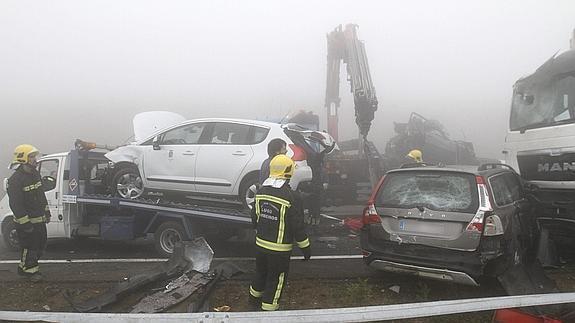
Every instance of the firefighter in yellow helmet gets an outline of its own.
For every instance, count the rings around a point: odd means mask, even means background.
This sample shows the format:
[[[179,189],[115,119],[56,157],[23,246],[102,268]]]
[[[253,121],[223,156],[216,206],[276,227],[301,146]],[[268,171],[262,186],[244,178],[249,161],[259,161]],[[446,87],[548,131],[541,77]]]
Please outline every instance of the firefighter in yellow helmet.
[[[270,162],[270,174],[256,194],[255,201],[252,207],[252,222],[256,231],[256,269],[255,276],[250,287],[250,302],[255,308],[267,311],[278,310],[283,288],[287,282],[290,258],[294,243],[300,248],[304,255],[304,260],[309,260],[311,256],[310,242],[305,231],[303,219],[303,208],[301,200],[297,192],[292,191],[289,185],[289,181],[294,172],[295,164],[288,156],[282,154],[274,157]]]
[[[411,162],[418,163],[423,163],[422,154],[422,152],[421,151],[417,149],[413,149],[408,153],[406,157],[410,159]]]
[[[39,281],[42,277],[39,271],[38,261],[42,255],[46,246],[47,236],[46,225],[50,220],[50,213],[42,184],[41,176],[37,170],[37,158],[40,152],[34,146],[27,144],[16,146],[10,168],[16,170],[8,180],[7,191],[9,198],[9,204],[13,214],[21,250],[21,258],[18,270],[19,274],[29,278],[33,281]]]

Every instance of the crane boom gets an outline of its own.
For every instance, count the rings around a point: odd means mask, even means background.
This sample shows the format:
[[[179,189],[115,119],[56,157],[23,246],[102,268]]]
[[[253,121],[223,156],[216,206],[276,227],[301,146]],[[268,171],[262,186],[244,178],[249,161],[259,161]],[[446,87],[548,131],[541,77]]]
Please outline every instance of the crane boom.
[[[378,103],[372,80],[365,48],[364,43],[358,39],[357,32],[358,26],[354,24],[347,24],[344,31],[340,25],[327,35],[327,44],[328,45],[326,91],[325,106],[327,110],[328,120],[328,131],[337,141],[338,133],[338,109],[340,105],[339,89],[340,81],[339,82],[341,61],[345,62],[351,92],[353,96],[354,100],[356,123],[359,129],[360,134],[365,138],[369,131]]]

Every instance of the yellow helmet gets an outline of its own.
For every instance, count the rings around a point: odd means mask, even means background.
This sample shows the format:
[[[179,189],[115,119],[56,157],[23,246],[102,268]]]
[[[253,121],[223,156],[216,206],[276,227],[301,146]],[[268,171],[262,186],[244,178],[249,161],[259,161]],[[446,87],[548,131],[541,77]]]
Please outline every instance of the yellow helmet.
[[[295,164],[292,159],[285,155],[281,154],[274,157],[270,162],[270,173],[269,177],[279,179],[290,179],[294,172]]]
[[[16,164],[26,164],[29,162],[29,158],[31,155],[38,154],[39,150],[35,147],[31,145],[27,144],[24,144],[17,146],[14,151],[13,158],[11,165],[12,166]]]
[[[416,162],[418,163],[422,163],[423,162],[422,157],[422,153],[421,151],[417,149],[414,149],[410,151],[406,157],[408,157],[412,159]]]

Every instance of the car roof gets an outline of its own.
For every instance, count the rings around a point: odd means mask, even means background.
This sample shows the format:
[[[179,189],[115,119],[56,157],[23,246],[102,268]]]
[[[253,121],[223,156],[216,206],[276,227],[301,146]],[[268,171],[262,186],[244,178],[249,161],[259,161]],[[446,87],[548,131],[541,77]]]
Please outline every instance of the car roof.
[[[489,168],[485,169],[480,169],[481,165],[453,165],[439,166],[435,165],[425,166],[415,166],[413,167],[408,167],[396,169],[388,171],[388,173],[414,172],[412,171],[421,172],[431,171],[454,172],[467,173],[475,175],[489,176],[493,175],[497,173],[508,172],[516,172],[510,168],[505,168],[506,165],[501,165],[498,167]]]
[[[267,121],[263,121],[250,119],[230,118],[200,118],[196,119],[189,119],[184,121],[156,131],[151,135],[141,140],[134,142],[135,144],[139,144],[143,143],[160,134],[166,131],[190,124],[200,122],[235,122],[263,126],[271,128],[276,127],[281,127],[281,124]]]

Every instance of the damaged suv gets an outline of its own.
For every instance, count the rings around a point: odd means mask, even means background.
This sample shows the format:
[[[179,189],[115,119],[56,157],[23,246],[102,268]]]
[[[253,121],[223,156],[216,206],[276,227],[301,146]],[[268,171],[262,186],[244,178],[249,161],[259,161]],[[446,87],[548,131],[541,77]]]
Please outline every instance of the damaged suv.
[[[424,277],[478,286],[478,277],[498,275],[511,266],[522,263],[531,244],[534,228],[530,204],[524,195],[522,183],[517,173],[509,166],[498,164],[490,164],[471,169],[470,166],[450,167],[421,166],[390,171],[383,177],[373,191],[363,215],[363,227],[361,233],[361,247],[366,264],[380,270],[418,275]]]

